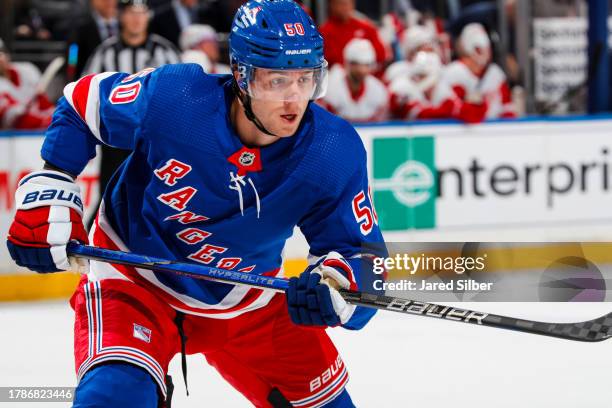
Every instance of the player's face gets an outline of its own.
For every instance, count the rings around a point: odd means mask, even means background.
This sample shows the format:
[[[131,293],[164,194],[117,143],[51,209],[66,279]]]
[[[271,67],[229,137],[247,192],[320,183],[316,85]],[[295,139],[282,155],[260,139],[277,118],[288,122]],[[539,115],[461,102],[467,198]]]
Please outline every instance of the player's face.
[[[490,63],[491,59],[491,49],[487,47],[488,48],[482,48],[478,47],[471,56],[471,58],[478,66],[483,67],[487,66]]]
[[[272,101],[285,101],[283,102],[307,101],[311,99],[317,85],[314,71],[310,69],[296,70],[275,70],[260,68],[256,68],[250,86],[251,95],[253,99]]]
[[[372,72],[372,66],[367,64],[349,63],[348,66],[348,74],[354,81],[359,83],[364,81],[367,76]]]
[[[275,135],[283,137],[292,136],[296,132],[316,86],[314,73],[310,70],[278,71],[263,69],[256,69],[252,83],[253,95],[251,100],[253,112],[266,128]]]
[[[417,53],[422,52],[432,52],[437,53],[437,51],[433,45],[431,44],[423,44],[423,45],[419,47],[411,53],[410,54],[407,59],[409,60],[407,61],[412,61],[417,54]]]

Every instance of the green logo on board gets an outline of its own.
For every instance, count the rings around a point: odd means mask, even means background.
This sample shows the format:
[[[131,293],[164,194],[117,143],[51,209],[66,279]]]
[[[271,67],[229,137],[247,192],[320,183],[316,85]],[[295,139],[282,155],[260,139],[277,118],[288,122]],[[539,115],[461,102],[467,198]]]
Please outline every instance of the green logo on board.
[[[436,172],[434,164],[435,156],[434,137],[425,137],[381,138],[373,140],[373,190],[374,198],[381,228],[388,231],[412,229],[423,229],[436,227],[436,213],[435,208],[437,187]]]

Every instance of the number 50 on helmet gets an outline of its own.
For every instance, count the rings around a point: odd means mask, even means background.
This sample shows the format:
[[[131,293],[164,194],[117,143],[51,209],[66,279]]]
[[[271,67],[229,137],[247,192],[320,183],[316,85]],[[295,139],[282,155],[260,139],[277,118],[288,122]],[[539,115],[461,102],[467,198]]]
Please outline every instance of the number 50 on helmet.
[[[236,81],[238,88],[251,98],[255,99],[285,101],[302,100],[313,100],[321,97],[325,94],[327,86],[327,65],[323,53],[323,39],[312,20],[304,10],[292,0],[252,0],[240,7],[235,15],[229,39],[231,67],[237,75]]]

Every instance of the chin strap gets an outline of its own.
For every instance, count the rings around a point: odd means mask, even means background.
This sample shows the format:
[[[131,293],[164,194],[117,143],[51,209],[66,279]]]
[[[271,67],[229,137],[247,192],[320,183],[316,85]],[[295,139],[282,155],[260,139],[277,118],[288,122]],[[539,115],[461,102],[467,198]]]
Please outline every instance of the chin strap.
[[[232,89],[235,95],[241,102],[243,106],[245,115],[246,115],[247,119],[254,123],[257,128],[262,132],[266,134],[272,136],[277,137],[279,136],[267,130],[261,122],[255,115],[251,107],[251,100],[250,96],[242,92],[238,86],[235,79],[232,84]]]

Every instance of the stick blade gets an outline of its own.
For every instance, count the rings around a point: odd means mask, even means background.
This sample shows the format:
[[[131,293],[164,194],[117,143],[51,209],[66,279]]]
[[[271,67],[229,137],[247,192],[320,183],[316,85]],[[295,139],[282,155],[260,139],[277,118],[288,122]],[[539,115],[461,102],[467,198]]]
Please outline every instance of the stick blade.
[[[602,341],[612,337],[612,313],[608,313],[608,314],[592,320],[576,323],[550,324],[548,330],[550,333],[559,337],[565,337],[579,341],[594,342]]]

